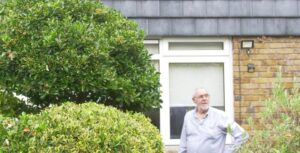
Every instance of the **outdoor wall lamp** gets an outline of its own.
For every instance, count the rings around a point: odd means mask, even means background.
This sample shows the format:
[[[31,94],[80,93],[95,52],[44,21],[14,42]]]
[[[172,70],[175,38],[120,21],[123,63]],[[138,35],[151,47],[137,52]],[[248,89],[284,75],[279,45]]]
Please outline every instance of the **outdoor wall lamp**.
[[[250,74],[251,73],[255,72],[255,65],[251,63],[247,64],[247,70]]]
[[[246,49],[246,52],[248,56],[252,53],[251,49],[254,48],[254,40],[242,40],[241,43],[241,47],[242,49]]]

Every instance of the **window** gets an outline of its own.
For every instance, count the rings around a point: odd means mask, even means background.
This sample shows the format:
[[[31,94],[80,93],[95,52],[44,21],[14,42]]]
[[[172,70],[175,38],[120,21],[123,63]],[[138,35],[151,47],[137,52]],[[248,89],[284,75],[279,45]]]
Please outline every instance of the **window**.
[[[195,105],[192,101],[192,95],[197,87],[203,87],[208,90],[211,95],[211,101],[210,105],[224,110],[224,90],[223,63],[196,63],[169,63],[169,91],[170,121],[171,139],[180,139],[181,129],[183,122],[184,114],[189,110],[193,109]]]
[[[163,103],[159,113],[159,126],[161,134],[166,145],[178,145],[182,127],[183,119],[186,112],[194,108],[194,105],[192,101],[192,96],[196,88],[202,87],[208,90],[211,96],[211,106],[223,110],[233,118],[233,102],[232,63],[231,42],[229,38],[163,38],[159,40],[151,40],[145,41],[145,45],[152,55],[152,59],[161,75],[160,77]]]
[[[184,51],[188,51],[192,50],[196,51],[213,50],[222,51],[223,49],[223,42],[169,42],[169,51],[180,51],[180,50]]]
[[[152,56],[152,64],[153,64],[157,71],[159,71],[159,59],[154,57],[159,55],[159,44],[158,40],[146,40],[144,41],[145,47]],[[154,124],[159,130],[160,128],[160,110],[157,108],[155,108],[146,112],[143,113],[150,118],[153,125]]]

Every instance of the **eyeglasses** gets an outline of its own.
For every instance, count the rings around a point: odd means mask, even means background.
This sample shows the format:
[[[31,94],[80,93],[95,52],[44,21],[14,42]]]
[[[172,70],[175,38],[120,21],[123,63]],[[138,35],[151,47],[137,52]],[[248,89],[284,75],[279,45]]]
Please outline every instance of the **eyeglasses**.
[[[208,98],[209,96],[209,94],[202,94],[204,95],[199,95],[196,97],[195,98],[199,99]]]

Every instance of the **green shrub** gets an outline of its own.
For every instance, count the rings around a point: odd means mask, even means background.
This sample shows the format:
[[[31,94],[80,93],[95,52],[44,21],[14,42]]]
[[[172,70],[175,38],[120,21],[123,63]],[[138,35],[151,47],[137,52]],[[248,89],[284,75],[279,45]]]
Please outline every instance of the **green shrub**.
[[[88,101],[101,102],[107,105],[112,105],[121,109],[142,111],[154,107],[160,107],[159,75],[151,64],[150,57],[145,48],[143,43],[144,35],[135,22],[127,19],[118,12],[112,9],[106,7],[98,1],[94,0],[7,0],[0,2],[0,86],[5,87],[4,90],[29,97],[30,102],[42,108],[52,104],[59,104],[64,101],[81,102]]]
[[[159,132],[150,122],[148,118],[145,118],[141,113],[124,113],[112,107],[108,107],[100,104],[92,103],[76,104],[68,102],[60,106],[55,106],[44,110],[38,114],[32,115],[22,114],[19,119],[20,120],[0,118],[1,127],[0,128],[1,139],[0,143],[1,147],[0,152],[47,152],[51,153],[64,152],[86,152],[115,153],[119,152],[130,153],[140,153],[144,152],[151,153],[163,153],[163,146]]]
[[[0,114],[4,115],[5,116],[16,116],[20,110],[21,109],[20,105],[21,107],[21,101],[12,94],[10,94],[4,91],[0,90]]]
[[[249,118],[249,121],[252,126],[251,136],[248,142],[240,151],[240,153],[300,153],[300,94],[298,89],[293,89],[292,93],[290,96],[287,91],[283,88],[281,83],[277,83],[273,90],[273,95],[270,99],[266,101],[266,105],[259,123],[258,124],[262,127],[259,129],[254,129],[255,127],[253,120]]]
[[[18,98],[12,93],[6,92],[8,91],[1,90],[1,87],[0,90],[0,115],[11,117],[15,117],[19,115],[20,114],[25,111],[26,112],[34,112],[36,111],[34,107],[31,106],[26,104],[25,101],[22,100]]]

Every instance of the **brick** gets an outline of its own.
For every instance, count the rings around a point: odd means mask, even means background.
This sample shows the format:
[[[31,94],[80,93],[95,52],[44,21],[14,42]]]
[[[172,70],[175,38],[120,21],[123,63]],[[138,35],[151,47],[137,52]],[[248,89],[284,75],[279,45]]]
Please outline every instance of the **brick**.
[[[241,116],[242,120],[243,118],[244,123],[247,123],[247,120],[251,117],[254,119],[260,119],[261,117],[261,113],[242,113]]]
[[[243,96],[244,95],[268,95],[272,92],[270,90],[266,89],[260,89],[254,88],[256,89],[242,89],[241,91]]]
[[[240,70],[245,72],[246,70],[247,72],[247,66],[239,66],[241,67],[237,66],[233,66],[234,71],[239,71]]]
[[[239,51],[238,50],[240,47],[240,42],[233,42],[233,49],[234,47],[235,51]]]
[[[281,42],[283,43],[269,43],[268,42],[267,47],[271,49],[276,48],[283,48],[283,49],[287,48],[300,47],[299,43],[291,42],[290,43],[286,42],[287,43]]]
[[[250,78],[240,78],[242,79],[238,78],[235,78],[234,81],[236,83],[241,83],[239,82],[244,83],[250,83]]]
[[[248,89],[259,88],[259,85],[257,84],[245,83],[244,84],[243,83],[241,87],[243,87],[241,88]]]
[[[289,83],[283,83],[283,88],[293,88],[294,86],[295,85],[291,82]]]
[[[238,60],[238,59],[242,60],[246,60],[249,59],[249,56],[245,55],[247,54],[242,54],[239,56],[238,54],[234,54],[233,57],[234,60]]]
[[[263,60],[253,60],[249,61],[247,60],[243,60],[245,61],[241,61],[240,64],[242,66],[247,66],[247,64],[252,63],[258,66],[259,65],[263,65]],[[233,65],[238,66],[239,63],[237,61],[233,63],[235,64]]]
[[[255,108],[254,106],[255,112],[263,112],[265,109],[265,107],[256,106]]]
[[[274,49],[257,49],[256,52],[260,54],[275,54],[279,53],[280,55],[280,53],[285,54],[295,53],[296,52],[294,48],[283,48],[285,49],[279,48],[281,49],[276,48]]]
[[[299,54],[300,53],[294,53],[292,54],[286,54],[286,58],[284,59],[289,60],[296,60],[300,59]]]
[[[286,59],[288,55],[284,54],[259,54],[255,56],[251,56],[252,59],[260,60],[269,59],[275,60]]]
[[[265,102],[263,101],[253,101],[252,100],[251,105],[255,106],[264,107],[265,106]]]
[[[267,49],[268,48],[268,44],[264,43],[255,43],[254,46],[255,49]]]
[[[258,76],[260,77],[264,77],[268,78],[272,77],[276,77],[276,74],[277,70],[276,72],[272,72],[268,71],[269,72],[258,72]]]
[[[262,60],[262,64],[260,65],[266,65],[263,67],[270,67],[267,65],[287,65],[288,61],[283,59],[276,60],[272,60],[266,59],[264,60]]]
[[[244,73],[240,76],[242,77],[246,77],[246,78],[250,77],[250,78],[254,77],[258,77],[259,76],[259,72],[247,73],[249,72],[245,73]]]
[[[300,65],[300,59],[298,60],[293,60],[287,61],[287,64],[290,65]]]
[[[257,83],[267,83],[272,82],[276,82],[279,80],[276,78],[259,78],[261,79],[257,79],[256,82]],[[281,81],[286,82],[290,82],[288,83],[293,82],[293,78],[291,77],[289,78],[281,78]]]
[[[286,70],[289,71],[296,71],[300,70],[300,66],[298,65],[294,65],[296,66],[290,66],[286,67]]]
[[[242,107],[247,107],[251,106],[256,107],[264,107],[265,106],[265,102],[264,101],[266,100],[263,100],[259,101],[247,101],[235,102],[234,105],[235,108],[239,109],[240,105]]]
[[[251,95],[252,96],[248,95],[247,96],[243,96],[243,100],[248,101],[261,101],[262,99],[266,99],[262,97],[263,96]]]
[[[248,106],[246,107],[241,107],[240,111],[243,112],[242,115],[244,112],[249,113],[255,113],[255,112],[253,107]],[[243,117],[242,116],[242,118],[243,118]]]
[[[283,36],[277,37],[267,36],[262,36],[260,37],[233,37],[233,68],[234,96],[241,96],[241,101],[234,101],[235,114],[235,118],[243,123],[243,125],[247,126],[247,118],[251,116],[256,120],[259,120],[262,112],[265,106],[265,100],[269,98],[272,94],[272,88],[275,82],[277,82],[277,77],[280,70],[282,78],[283,86],[289,93],[295,85],[300,86],[300,36],[294,36],[287,37]],[[254,40],[255,44],[251,55],[247,56],[244,51],[240,49],[240,40]],[[255,64],[256,68],[254,73],[247,73],[247,63],[251,63]],[[257,121],[255,128],[260,126]],[[239,57],[239,53],[241,50],[240,59]],[[295,75],[299,78],[294,79]]]

